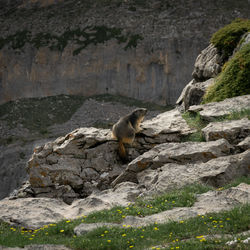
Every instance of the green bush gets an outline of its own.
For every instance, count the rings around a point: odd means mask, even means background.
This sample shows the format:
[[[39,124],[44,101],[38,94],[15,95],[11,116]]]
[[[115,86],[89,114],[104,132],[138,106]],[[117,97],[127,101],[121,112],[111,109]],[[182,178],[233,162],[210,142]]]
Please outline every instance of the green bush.
[[[203,99],[203,103],[221,101],[227,98],[230,98],[238,96],[250,94],[250,44],[246,44],[241,50],[237,52],[231,60],[227,62],[223,69],[223,70],[217,78],[215,82],[207,91]]]
[[[231,23],[222,28],[215,33],[213,35],[211,39],[211,43],[213,43],[220,53],[224,55],[226,60],[230,55],[231,55],[235,47],[236,47],[240,40],[243,34],[249,31],[250,31],[250,20],[246,19],[236,19]]]

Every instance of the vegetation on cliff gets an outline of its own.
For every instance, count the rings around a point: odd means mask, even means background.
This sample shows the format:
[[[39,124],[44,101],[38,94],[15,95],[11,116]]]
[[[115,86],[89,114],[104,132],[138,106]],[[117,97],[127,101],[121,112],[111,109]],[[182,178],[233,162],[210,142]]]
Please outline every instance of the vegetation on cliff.
[[[247,44],[234,55],[232,59],[227,62],[224,66],[222,72],[218,76],[215,82],[207,91],[203,99],[203,103],[221,101],[227,98],[231,98],[237,96],[243,95],[250,94],[250,44]]]
[[[103,25],[100,26],[86,27],[83,29],[78,28],[76,29],[68,29],[59,35],[42,32],[32,35],[32,32],[27,30],[18,31],[14,34],[10,35],[6,37],[0,37],[0,49],[6,46],[11,49],[21,53],[25,45],[28,44],[37,49],[43,47],[47,47],[52,50],[60,51],[62,52],[68,44],[74,44],[77,48],[73,51],[73,55],[77,55],[90,44],[94,44],[95,45],[106,42],[114,38],[119,44],[125,43],[124,50],[136,47],[139,40],[143,39],[142,35],[136,34],[131,34],[130,32],[124,33],[121,28],[115,28],[117,27],[110,28]]]
[[[222,28],[215,33],[213,35],[211,39],[211,43],[215,45],[215,46],[219,51],[221,53],[227,58],[232,55],[233,51],[234,50],[241,39],[243,34],[249,31],[250,31],[250,20],[246,19],[236,19],[231,23]]]

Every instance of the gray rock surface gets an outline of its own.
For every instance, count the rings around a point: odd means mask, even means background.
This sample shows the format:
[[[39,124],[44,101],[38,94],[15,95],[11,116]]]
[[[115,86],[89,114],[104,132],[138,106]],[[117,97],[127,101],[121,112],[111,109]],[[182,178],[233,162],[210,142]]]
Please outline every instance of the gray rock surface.
[[[146,189],[140,196],[150,196],[161,193],[176,189],[176,187],[182,187],[189,184],[197,183],[201,183],[214,186],[215,187],[221,187],[235,179],[239,177],[246,176],[250,176],[249,164],[250,160],[250,150],[240,154],[221,157],[209,160],[208,162],[202,163],[197,163],[191,164],[188,162],[185,164],[168,163],[157,169],[150,168],[137,174],[137,177],[139,185],[143,185]]]
[[[29,175],[30,188],[33,192],[32,195],[36,197],[47,197],[62,198],[66,203],[71,203],[74,198],[85,197],[97,190],[103,190],[109,188],[111,183],[126,167],[120,160],[117,151],[117,142],[111,138],[111,131],[108,129],[86,128],[79,128],[66,135],[44,145],[36,148],[34,153],[28,164],[27,168]],[[131,160],[158,144],[170,141],[180,141],[183,135],[193,132],[189,127],[177,109],[160,114],[151,120],[146,120],[142,125],[142,132],[137,136],[133,145],[127,148],[128,153]],[[23,187],[16,195],[16,197],[24,197]],[[128,181],[134,181],[132,174]],[[31,196],[29,191],[28,196]]]
[[[122,225],[121,224],[109,223],[93,223],[89,224],[85,223],[83,225],[83,223],[74,228],[74,233],[78,236],[83,235],[91,231],[101,227],[106,227],[110,228],[115,227],[121,227],[122,229]]]
[[[203,50],[199,56],[197,58],[195,62],[194,70],[192,74],[193,78],[197,80],[198,81],[202,81],[211,78],[215,77],[220,73],[222,65],[223,65],[223,60],[222,56],[220,56],[216,47],[212,44],[210,44],[207,48]]]
[[[211,78],[203,82],[196,82],[193,80],[184,88],[182,93],[178,100],[177,100],[176,104],[181,105],[182,105],[184,111],[188,110],[189,107],[193,105],[197,105],[201,103],[203,97],[206,91],[206,89],[214,83],[214,78]]]
[[[250,149],[250,136],[247,137],[237,145],[238,148],[242,150],[245,150]]]
[[[131,162],[129,164],[124,172],[122,173],[114,180],[113,185],[115,185],[119,183],[130,179],[132,175],[136,176],[136,174],[146,169],[151,168],[155,169],[163,166],[164,164],[169,163],[185,164],[186,163],[206,162],[214,158],[230,154],[232,147],[225,139],[215,141],[207,142],[197,142],[175,143],[166,143],[156,146],[152,149],[141,155]]]
[[[229,114],[233,112],[243,110],[250,107],[250,95],[243,95],[245,96],[240,96],[232,98],[225,99],[224,101],[208,103],[203,105],[194,105],[190,107],[189,107],[188,111],[191,112],[197,113],[199,112],[202,119],[209,121],[213,121],[215,118],[219,118]]]
[[[129,106],[116,102],[103,102],[92,99],[88,99],[83,104],[73,115],[68,121],[62,124],[56,124],[48,128],[49,138],[45,139],[43,138],[44,136],[40,134],[23,127],[16,119],[17,126],[11,127],[4,119],[0,119],[0,140],[3,144],[0,145],[0,182],[3,184],[0,190],[0,199],[5,197],[16,188],[19,188],[21,184],[29,178],[25,169],[28,160],[30,159],[35,147],[41,146],[48,142],[53,140],[58,137],[67,134],[80,127],[89,127],[94,126],[103,127],[111,127],[120,117],[129,113],[137,107],[133,106]],[[162,111],[148,111],[145,119],[151,119]],[[49,157],[48,162],[53,162],[53,157]],[[72,191],[68,193],[64,196],[71,196]],[[57,192],[64,192],[60,187]],[[18,105],[18,101],[16,101],[16,105]]]
[[[245,119],[229,121],[221,122],[217,122],[209,123],[206,127],[202,129],[202,132],[207,142],[208,141],[217,140],[223,138],[227,140],[232,144],[237,144],[245,139],[250,133],[250,121],[246,117]]]
[[[177,109],[173,109],[173,110],[162,113],[153,118],[154,119],[144,121],[141,127],[144,129],[140,132],[144,135],[148,137],[147,139],[151,138],[153,144],[154,142],[163,143],[167,141],[171,142],[176,141],[180,141],[182,135],[185,135],[194,132],[188,125],[184,119],[183,119],[181,114]]]
[[[6,198],[0,201],[0,219],[16,226],[22,226],[26,228],[36,229],[48,224],[57,222],[66,219],[72,219],[77,218],[80,216],[87,215],[92,212],[111,208],[114,206],[127,206],[129,202],[134,202],[135,200],[143,190],[137,184],[126,182],[118,185],[113,189],[96,192],[84,199],[76,199],[70,206],[61,200],[52,198],[34,198],[12,199]]]

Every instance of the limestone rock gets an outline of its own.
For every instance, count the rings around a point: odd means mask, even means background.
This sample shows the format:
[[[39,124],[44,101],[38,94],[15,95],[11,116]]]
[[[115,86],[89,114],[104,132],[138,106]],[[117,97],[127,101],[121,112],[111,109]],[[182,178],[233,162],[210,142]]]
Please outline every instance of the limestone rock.
[[[122,227],[122,225],[113,223],[93,223],[89,224],[85,223],[83,225],[83,223],[74,228],[74,233],[78,236],[83,235],[95,229],[102,227]]]
[[[87,215],[92,212],[111,208],[114,206],[127,206],[129,202],[134,202],[139,195],[144,190],[134,183],[126,182],[116,186],[114,189],[105,190],[101,192],[100,191],[93,193],[85,199],[76,199],[70,206],[61,200],[52,198],[34,198],[12,199],[6,198],[0,201],[0,219],[16,226],[22,226],[31,229],[36,229],[48,224],[67,219],[74,219],[80,216]]]
[[[155,146],[154,148],[148,151],[131,162],[123,173],[118,176],[112,184],[115,185],[119,183],[127,180],[130,178],[131,174],[134,175],[148,168],[158,168],[168,163],[172,163],[183,164],[199,162],[206,162],[214,158],[230,154],[232,147],[225,139],[215,141],[207,142],[197,142],[175,143],[166,143]]]
[[[214,78],[211,78],[203,82],[197,82],[189,85],[188,83],[187,88],[184,89],[182,94],[179,99],[178,98],[177,104],[182,104],[184,110],[186,111],[189,107],[193,105],[197,105],[201,103],[203,97],[206,91],[206,89],[214,83]]]
[[[216,158],[204,163],[196,163],[192,164],[188,163],[182,165],[174,163],[168,163],[157,169],[148,169],[137,174],[138,184],[145,186],[146,190],[140,196],[149,196],[165,192],[176,189],[176,187],[180,188],[186,185],[196,183],[202,183],[211,185],[215,187],[220,187],[226,184],[239,177],[244,176],[249,176],[250,174],[249,166],[250,158],[250,150],[240,154],[225,156]]]
[[[222,56],[220,56],[216,47],[212,44],[211,44],[206,48],[205,48],[197,58],[195,62],[195,67],[193,72],[192,75],[197,81],[201,81],[214,77],[216,77],[221,70],[221,66],[223,65],[223,60]]]
[[[61,220],[65,219],[64,214],[65,214],[67,205],[62,201],[56,199],[44,198],[29,198],[10,200],[6,198],[0,201],[0,210],[1,212],[0,219],[9,223],[25,227],[25,228],[36,229],[48,224],[57,222]]]
[[[227,140],[232,144],[236,144],[243,140],[245,138],[250,134],[250,121],[246,117],[245,119],[229,121],[219,122],[214,122],[209,124],[204,128],[202,130],[204,136],[207,142],[208,141],[217,140],[223,138]]]
[[[250,149],[250,136],[247,137],[237,145],[237,149],[238,148],[241,150],[245,150]]]
[[[168,141],[171,142],[175,141],[180,141],[181,135],[187,134],[193,132],[190,128],[186,122],[182,117],[180,112],[176,109],[172,110],[168,111],[161,114],[150,120],[144,121],[141,127],[144,129],[140,132],[144,135],[150,138],[152,138],[152,143],[163,143]],[[146,141],[149,138],[145,138]]]
[[[229,114],[235,111],[239,111],[250,107],[250,95],[243,95],[245,96],[240,96],[226,99],[220,102],[215,102],[209,103],[202,105],[196,105],[189,107],[188,111],[191,112],[197,113],[199,112],[202,119],[209,121],[213,121],[215,118],[219,118]]]
[[[66,203],[70,203],[76,198],[83,198],[88,196],[95,191],[99,191],[110,188],[110,184],[116,177],[122,173],[126,166],[122,164],[117,153],[117,142],[111,138],[111,131],[108,129],[86,128],[79,128],[63,137],[59,137],[55,141],[49,142],[42,146],[37,147],[28,164],[29,181],[34,197],[41,197],[62,198]],[[176,109],[163,113],[150,120],[145,121],[142,125],[142,131],[137,135],[133,145],[129,146],[126,145],[129,159],[133,160],[146,151],[158,144],[170,141],[180,141],[182,136],[193,132],[182,117],[180,112]],[[132,174],[127,180],[135,182]],[[16,195],[20,198],[21,191]]]

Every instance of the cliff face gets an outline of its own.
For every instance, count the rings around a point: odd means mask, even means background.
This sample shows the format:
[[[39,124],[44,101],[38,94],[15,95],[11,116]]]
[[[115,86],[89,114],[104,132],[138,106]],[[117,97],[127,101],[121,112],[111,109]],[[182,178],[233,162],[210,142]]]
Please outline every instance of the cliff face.
[[[194,62],[197,55],[207,44],[212,33],[232,20],[237,17],[250,17],[249,11],[250,5],[248,0],[235,1],[231,0],[203,1],[146,1],[123,1],[119,0],[94,2],[88,1],[63,0],[57,1],[20,1],[0,1],[1,11],[0,69],[0,103],[24,97],[38,97],[62,94],[74,94],[87,96],[106,93],[117,94],[160,104],[174,104],[186,83],[190,80]]]

